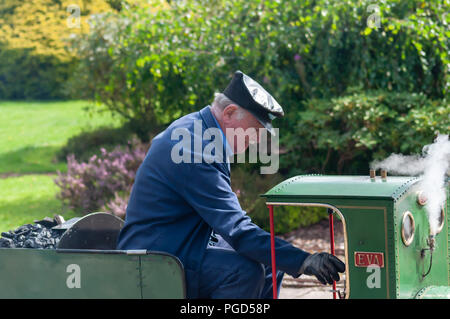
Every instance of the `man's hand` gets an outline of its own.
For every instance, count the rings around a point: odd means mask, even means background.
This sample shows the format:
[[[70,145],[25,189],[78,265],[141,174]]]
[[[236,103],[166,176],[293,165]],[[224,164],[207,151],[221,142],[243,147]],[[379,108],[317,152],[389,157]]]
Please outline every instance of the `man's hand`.
[[[299,271],[300,274],[313,275],[324,285],[333,283],[333,281],[339,281],[340,279],[338,272],[344,273],[345,269],[345,264],[340,260],[336,257],[330,254],[322,252],[323,253],[315,253],[307,257],[301,267]]]

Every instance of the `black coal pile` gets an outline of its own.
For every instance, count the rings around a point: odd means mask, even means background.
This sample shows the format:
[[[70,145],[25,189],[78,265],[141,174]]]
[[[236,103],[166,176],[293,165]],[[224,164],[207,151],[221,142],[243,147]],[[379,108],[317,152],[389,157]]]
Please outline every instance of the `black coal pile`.
[[[43,220],[35,221],[34,224],[28,224],[18,227],[17,229],[1,233],[0,243],[0,247],[5,248],[27,248],[54,249],[56,248],[60,238],[65,230],[61,229],[57,230],[51,228],[59,225],[65,221],[61,216],[57,215],[53,219],[48,217],[44,218]]]

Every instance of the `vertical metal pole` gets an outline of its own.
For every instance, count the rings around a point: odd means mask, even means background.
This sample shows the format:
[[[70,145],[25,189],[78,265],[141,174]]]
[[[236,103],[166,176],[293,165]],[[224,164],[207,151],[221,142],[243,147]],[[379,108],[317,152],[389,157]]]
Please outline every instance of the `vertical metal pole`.
[[[329,208],[328,207],[329,222],[330,240],[331,250],[331,254],[334,255],[335,255],[335,248],[334,231],[333,214],[333,210]],[[337,299],[336,288],[336,283],[337,282],[333,281],[333,299]]]
[[[277,291],[277,279],[276,264],[275,249],[274,228],[273,205],[268,205],[270,216],[270,222],[271,242],[271,254],[272,270],[272,274],[273,294],[273,299],[277,299],[278,296]]]

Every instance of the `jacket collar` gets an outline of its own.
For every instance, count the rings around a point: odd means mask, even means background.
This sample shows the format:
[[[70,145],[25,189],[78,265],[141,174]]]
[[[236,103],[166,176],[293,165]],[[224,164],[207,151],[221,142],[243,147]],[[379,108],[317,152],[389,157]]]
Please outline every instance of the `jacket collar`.
[[[231,149],[220,126],[217,125],[217,121],[211,111],[210,106],[211,105],[207,105],[199,111],[201,117],[206,125],[206,129],[211,128],[219,128],[222,132],[223,137],[224,141],[223,146],[223,154],[228,154],[232,153]],[[226,167],[227,167],[229,173],[230,171],[230,165],[228,157],[225,155],[225,162],[227,162],[222,164]]]
[[[216,127],[217,127],[210,108],[210,105],[207,105],[199,111],[201,116],[203,120],[207,126],[207,128]]]

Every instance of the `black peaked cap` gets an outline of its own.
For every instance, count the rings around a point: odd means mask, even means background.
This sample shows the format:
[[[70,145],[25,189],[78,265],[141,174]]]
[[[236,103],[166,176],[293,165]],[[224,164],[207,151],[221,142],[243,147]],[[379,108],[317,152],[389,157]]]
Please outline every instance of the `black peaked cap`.
[[[247,110],[256,117],[261,124],[273,135],[275,135],[271,122],[275,118],[284,116],[284,111],[277,101],[258,83],[241,71],[236,71],[231,81],[226,88],[223,93],[226,96],[234,102]]]

